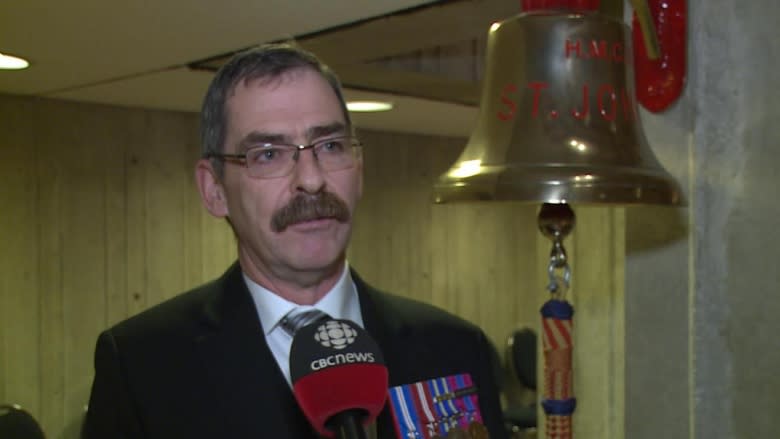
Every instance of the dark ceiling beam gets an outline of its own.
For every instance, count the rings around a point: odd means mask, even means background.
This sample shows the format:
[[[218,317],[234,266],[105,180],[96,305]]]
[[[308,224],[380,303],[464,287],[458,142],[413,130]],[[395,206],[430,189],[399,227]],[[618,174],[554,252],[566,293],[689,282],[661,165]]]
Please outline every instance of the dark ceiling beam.
[[[342,64],[360,61],[368,62],[377,59],[403,55],[416,50],[448,45],[485,37],[492,23],[511,17],[519,12],[519,2],[508,0],[461,0],[434,4],[435,5],[417,10],[412,13],[391,15],[345,27],[296,38],[300,45],[313,52],[330,64]]]
[[[449,78],[431,74],[393,70],[371,66],[350,64],[342,66],[338,65],[333,66],[340,78],[343,85],[348,88],[422,98],[439,101],[475,106],[479,104],[480,85],[473,82]]]
[[[491,23],[512,17],[519,13],[520,2],[512,0],[453,0],[435,2],[430,5],[295,37],[296,43],[315,54],[337,72],[344,86],[355,89],[408,96],[475,106],[479,104],[480,87],[476,80],[480,75],[467,73],[481,71],[483,49],[470,50],[474,45],[483,44]],[[229,53],[190,63],[189,68],[215,71],[231,57]]]

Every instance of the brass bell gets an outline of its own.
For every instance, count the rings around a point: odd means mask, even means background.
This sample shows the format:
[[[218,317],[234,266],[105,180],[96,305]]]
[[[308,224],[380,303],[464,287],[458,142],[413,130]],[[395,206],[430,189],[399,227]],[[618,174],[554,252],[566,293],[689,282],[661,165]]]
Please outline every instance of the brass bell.
[[[459,159],[434,185],[435,202],[511,200],[546,203],[682,204],[681,191],[674,179],[661,166],[647,143],[641,125],[635,96],[631,39],[628,28],[622,21],[598,12],[529,11],[492,25],[488,35],[487,62],[477,125]]]

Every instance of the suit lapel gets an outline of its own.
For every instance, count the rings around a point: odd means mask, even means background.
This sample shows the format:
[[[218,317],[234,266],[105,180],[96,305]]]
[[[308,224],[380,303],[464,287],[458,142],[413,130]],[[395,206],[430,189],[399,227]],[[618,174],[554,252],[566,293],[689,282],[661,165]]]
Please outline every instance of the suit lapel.
[[[309,438],[316,437],[300,409],[267,344],[250,294],[244,282],[239,265],[235,263],[223,276],[212,284],[213,293],[203,307],[203,317],[209,329],[195,338],[196,347],[205,382],[193,385],[210,385],[214,411],[205,415],[221,419],[224,425],[222,438],[240,437]],[[379,344],[390,373],[390,386],[406,383],[406,379],[417,372],[418,363],[409,360],[405,347],[412,331],[401,316],[381,294],[366,284],[353,271],[352,275],[358,290],[361,312],[366,329]],[[382,439],[395,439],[396,435],[391,412],[387,404],[377,422],[378,437]]]
[[[225,422],[226,437],[259,437],[297,438],[312,437],[311,430],[295,399],[266,342],[254,303],[242,277],[240,267],[236,264],[213,285],[219,294],[212,295],[213,300],[205,305],[204,314],[212,330],[198,337],[196,341],[207,381],[211,383],[214,394],[214,402]]]
[[[401,312],[381,293],[362,281],[354,271],[352,275],[358,290],[362,315],[366,329],[377,342],[381,349],[390,374],[390,386],[408,383],[408,379],[419,374],[419,364],[410,358],[410,338],[414,338],[414,329],[409,325]]]
[[[389,387],[395,386],[398,379],[406,376],[409,362],[405,357],[405,352],[403,348],[406,339],[409,335],[409,327],[405,325],[400,317],[380,293],[364,282],[353,270],[352,275],[358,291],[362,318],[366,329],[379,345],[389,372]],[[382,439],[397,439],[394,422],[389,403],[386,404],[377,420],[377,438]]]
[[[426,333],[414,319],[415,314],[406,309],[403,301],[395,300],[391,296],[378,291],[366,284],[353,272],[353,278],[358,289],[361,305],[361,311],[366,329],[375,339],[381,348],[389,373],[389,387],[408,384],[445,375],[463,372],[457,368],[458,361],[450,362],[447,356],[442,356],[442,350],[431,350],[431,343],[447,343],[449,339]],[[386,404],[379,418],[377,425],[378,437],[382,439],[397,439],[394,422],[390,408],[390,404]],[[416,308],[415,313],[424,312]]]

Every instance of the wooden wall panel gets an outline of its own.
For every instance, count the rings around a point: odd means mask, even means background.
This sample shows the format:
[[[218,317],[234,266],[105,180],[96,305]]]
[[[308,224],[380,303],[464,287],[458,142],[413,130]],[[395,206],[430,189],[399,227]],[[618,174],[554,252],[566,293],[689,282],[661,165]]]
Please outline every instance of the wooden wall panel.
[[[147,135],[151,117],[145,113],[136,127],[137,133],[128,145],[129,149],[125,151],[125,169],[127,192],[125,196],[127,228],[125,232],[127,237],[126,266],[126,280],[127,284],[125,292],[129,315],[134,315],[147,307],[147,300],[146,287],[149,274],[147,270],[146,258],[147,250],[147,218],[149,214],[146,199],[147,192],[152,189],[146,178],[147,170],[150,161],[148,157],[150,148],[157,145],[144,145],[149,140]]]
[[[102,154],[102,164],[105,170],[103,177],[104,185],[103,197],[105,209],[103,213],[105,228],[104,245],[106,269],[105,278],[105,298],[104,325],[107,326],[123,319],[129,312],[127,289],[127,261],[128,239],[127,233],[128,221],[128,207],[126,202],[127,186],[127,152],[132,150],[134,133],[139,127],[140,114],[127,111],[120,117],[112,117],[103,124],[107,132]],[[113,108],[112,113],[118,113]]]
[[[226,269],[229,264],[235,261],[236,257],[236,242],[231,229],[225,220],[219,220],[211,217],[207,217],[202,219],[201,231],[202,247],[201,257],[202,261],[201,280],[198,284],[210,279],[220,276]]]
[[[435,206],[434,221],[438,266],[434,271],[435,303],[480,325],[490,337],[499,351],[503,352],[506,339],[515,328],[537,325],[538,305],[535,296],[540,289],[537,273],[542,269],[538,261],[533,261],[536,247],[536,206],[517,203],[468,203],[451,205]]]
[[[0,374],[3,382],[0,386],[0,390],[10,397],[38,411],[40,406],[40,394],[29,389],[39,389],[41,360],[38,348],[41,339],[40,316],[40,304],[41,298],[39,281],[36,271],[39,248],[33,244],[36,240],[36,230],[33,226],[38,216],[36,203],[37,179],[35,174],[36,152],[28,140],[36,128],[33,120],[28,118],[31,103],[1,102],[0,107],[0,117],[5,125],[2,130],[3,147],[0,162],[0,232],[2,236],[2,249],[0,253],[0,265],[3,269],[0,279],[0,343]]]
[[[0,147],[5,157],[0,162],[0,232],[0,401],[21,403],[40,419],[49,437],[76,439],[91,381],[94,343],[101,330],[160,301],[221,274],[235,258],[235,239],[225,221],[211,218],[202,207],[194,185],[193,166],[198,156],[197,117],[191,114],[139,110],[6,96],[0,96]],[[510,331],[521,326],[538,326],[538,310],[545,297],[545,269],[550,247],[536,230],[536,206],[511,203],[432,205],[433,181],[455,161],[466,139],[361,131],[365,145],[364,196],[358,211],[348,259],[367,281],[382,289],[436,304],[480,325],[501,350]],[[611,223],[596,215],[586,233],[587,245],[606,255],[617,255]],[[576,280],[589,285],[611,272],[615,283],[622,263],[616,258],[597,258],[582,268],[596,274]],[[615,328],[595,326],[587,336],[602,336]],[[590,251],[577,255],[577,260],[589,258]],[[621,302],[612,299],[613,310]]]
[[[106,292],[105,215],[105,177],[107,170],[104,159],[107,144],[111,136],[105,124],[97,124],[87,111],[67,111],[65,103],[58,103],[53,109],[58,115],[40,137],[41,151],[52,155],[63,168],[63,178],[56,194],[60,205],[61,237],[62,285],[59,292],[62,296],[62,316],[64,328],[64,362],[63,367],[65,391],[64,412],[65,419],[76,419],[82,415],[85,402],[88,398],[91,381],[91,358],[82,354],[94,347],[94,335],[105,327]]]
[[[148,118],[147,128],[157,147],[147,149],[146,183],[148,188],[154,189],[145,191],[146,212],[145,227],[146,235],[145,262],[147,266],[146,302],[147,306],[154,305],[179,293],[185,289],[184,264],[186,260],[185,229],[186,195],[192,188],[192,167],[186,169],[183,164],[192,164],[194,160],[188,148],[193,126],[193,116],[176,113],[156,113]]]
[[[186,157],[190,159],[178,159],[172,162],[179,167],[178,173],[181,179],[182,191],[181,196],[183,204],[182,214],[183,218],[183,243],[180,257],[183,262],[183,285],[188,286],[200,284],[214,276],[206,276],[203,271],[204,258],[203,254],[205,250],[203,243],[203,222],[208,219],[196,188],[194,175],[195,163],[200,155],[200,143],[197,129],[192,131],[192,125],[186,119],[180,124],[181,128],[177,134],[182,145],[180,152],[182,157]],[[234,249],[231,244],[232,253],[226,256],[222,261],[233,259]],[[220,224],[222,229],[228,227],[224,224]],[[226,238],[222,238],[223,243]]]
[[[163,112],[152,112],[54,101],[2,96],[0,102],[3,136],[0,142],[5,158],[0,164],[0,202],[7,212],[0,217],[2,231],[0,301],[0,401],[17,403],[34,413],[51,437],[77,438],[92,378],[92,355],[98,331],[220,273],[235,257],[235,246],[226,224],[206,218],[193,187],[193,164],[198,155],[195,115]],[[217,269],[203,271],[203,252]]]
[[[432,204],[434,182],[455,160],[465,145],[465,139],[367,132],[361,134],[365,147],[365,181],[364,196],[356,217],[356,225],[349,253],[350,262],[368,281],[389,291],[435,304],[482,326],[500,350],[513,328],[537,324],[538,306],[535,302],[529,305],[525,295],[543,288],[537,281],[537,272],[545,268],[528,263],[535,257],[536,239],[536,206],[513,203],[438,205]]]
[[[571,249],[569,253],[573,270],[571,299],[575,307],[575,332],[574,371],[575,391],[579,393],[575,431],[583,437],[597,437],[607,439],[617,439],[625,437],[624,426],[625,358],[625,314],[623,270],[625,254],[624,244],[625,222],[624,208],[582,207],[577,209],[578,223],[570,241]]]
[[[25,144],[36,151],[36,174],[39,190],[35,201],[38,213],[37,218],[26,226],[33,227],[38,231],[35,239],[27,244],[39,247],[39,256],[36,267],[39,281],[40,307],[40,319],[41,343],[34,347],[39,350],[43,366],[40,375],[39,393],[41,400],[38,417],[46,431],[58,431],[66,424],[65,401],[67,387],[64,373],[49,373],[48,371],[65,371],[66,351],[65,347],[66,327],[64,315],[63,275],[64,277],[63,238],[64,230],[61,213],[64,209],[61,193],[65,188],[65,180],[69,171],[60,161],[59,151],[43,146],[54,141],[55,146],[59,142],[45,122],[48,112],[40,105],[30,106],[24,117],[42,128],[36,130],[31,136],[24,140]],[[20,101],[10,101],[22,105],[30,102]],[[7,401],[14,402],[13,398]]]
[[[432,219],[435,206],[431,202],[431,187],[435,178],[446,169],[462,147],[463,139],[447,139],[425,136],[364,132],[360,134],[364,143],[364,195],[355,218],[355,228],[349,252],[350,263],[370,282],[392,292],[431,302],[433,297],[432,272],[434,262]]]

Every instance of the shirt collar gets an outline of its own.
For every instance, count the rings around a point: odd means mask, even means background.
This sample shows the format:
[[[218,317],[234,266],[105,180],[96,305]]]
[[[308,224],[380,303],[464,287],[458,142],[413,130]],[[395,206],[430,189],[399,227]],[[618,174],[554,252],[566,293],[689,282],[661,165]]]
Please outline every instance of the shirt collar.
[[[314,305],[298,305],[283,298],[253,281],[243,272],[243,277],[254,301],[264,333],[268,335],[277,328],[282,318],[294,309],[298,308],[302,310],[317,309],[328,314],[331,318],[353,320],[361,326],[364,326],[359,311],[359,301],[356,288],[350,274],[349,265],[345,262],[341,276],[335,285]]]

